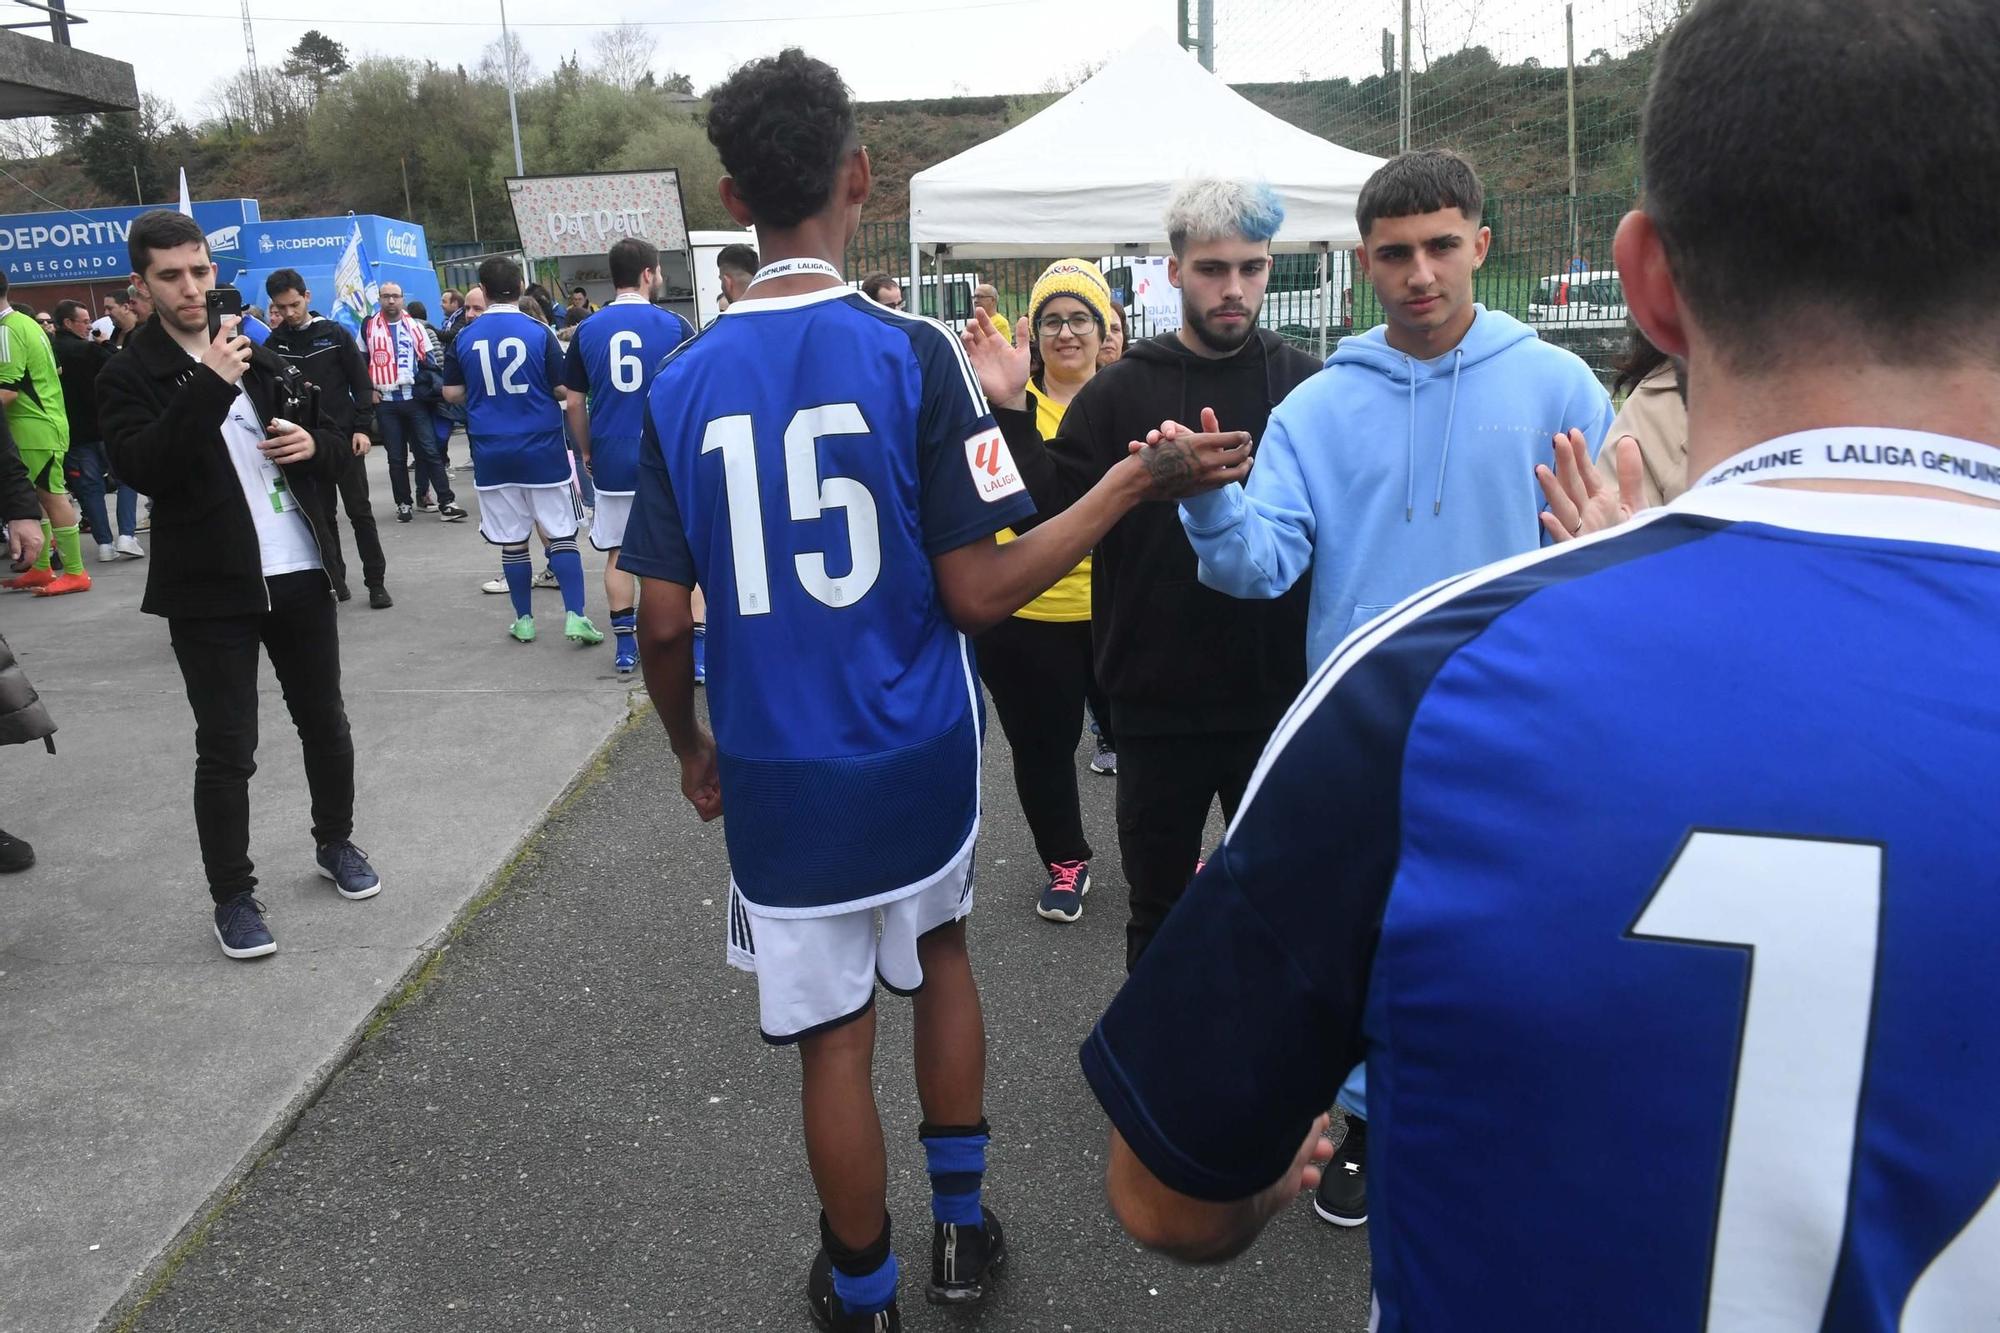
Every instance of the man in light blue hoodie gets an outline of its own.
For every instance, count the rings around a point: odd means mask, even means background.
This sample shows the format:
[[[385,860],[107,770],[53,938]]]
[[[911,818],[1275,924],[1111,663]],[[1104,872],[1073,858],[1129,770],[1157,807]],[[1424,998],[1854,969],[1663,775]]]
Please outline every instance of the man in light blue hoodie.
[[[1608,395],[1582,361],[1506,314],[1473,302],[1473,280],[1490,247],[1491,232],[1480,224],[1484,189],[1468,163],[1446,150],[1399,154],[1372,175],[1358,198],[1359,260],[1383,302],[1386,323],[1342,342],[1323,370],[1290,393],[1271,416],[1250,480],[1182,501],[1181,516],[1205,585],[1241,598],[1279,597],[1311,571],[1306,668],[1315,671],[1353,630],[1431,584],[1534,548],[1542,541],[1534,466],[1549,457],[1553,437],[1576,427],[1598,449],[1614,418]],[[1358,1067],[1340,1093],[1349,1128],[1314,1201],[1321,1218],[1346,1227],[1365,1222],[1365,1083]]]

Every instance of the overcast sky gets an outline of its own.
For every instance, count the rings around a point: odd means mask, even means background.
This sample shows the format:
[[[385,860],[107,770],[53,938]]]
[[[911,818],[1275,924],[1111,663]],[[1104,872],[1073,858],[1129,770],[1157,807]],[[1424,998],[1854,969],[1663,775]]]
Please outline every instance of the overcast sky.
[[[1147,27],[1172,32],[1176,0],[676,0],[507,0],[507,16],[543,72],[573,50],[588,61],[594,36],[624,21],[643,22],[658,40],[655,68],[690,74],[698,91],[718,81],[736,64],[793,42],[836,65],[862,100],[1026,92],[1075,82],[1075,73],[1120,51]],[[71,10],[93,21],[73,34],[77,46],[133,63],[141,90],[167,97],[192,121],[203,117],[209,88],[244,62],[241,10],[235,0],[69,0]],[[1396,23],[1400,0],[1218,0],[1217,72],[1236,82],[1379,72],[1381,30]],[[500,30],[497,0],[251,0],[259,62],[274,65],[305,30],[316,27],[346,45],[351,57],[387,52],[471,67]],[[1509,62],[1530,54],[1556,65],[1564,58],[1561,0],[1426,0],[1432,31],[1414,44],[1440,55],[1472,38]],[[1597,45],[1619,47],[1632,15],[1654,0],[1577,0],[1577,56]]]

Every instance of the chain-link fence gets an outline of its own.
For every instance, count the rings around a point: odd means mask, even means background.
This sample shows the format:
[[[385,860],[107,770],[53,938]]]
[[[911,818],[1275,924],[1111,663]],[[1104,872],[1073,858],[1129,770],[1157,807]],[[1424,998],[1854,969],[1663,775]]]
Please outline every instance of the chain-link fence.
[[[1644,93],[1658,44],[1691,0],[1216,0],[1215,71],[1247,97],[1296,125],[1353,149],[1386,156],[1406,148],[1448,147],[1468,157],[1487,187],[1485,221],[1494,233],[1491,255],[1477,282],[1477,299],[1536,324],[1545,336],[1573,347],[1604,375],[1621,343],[1626,311],[1610,258],[1611,234],[1640,191],[1639,130]],[[1352,303],[1357,327],[1379,321],[1380,305],[1357,273]]]

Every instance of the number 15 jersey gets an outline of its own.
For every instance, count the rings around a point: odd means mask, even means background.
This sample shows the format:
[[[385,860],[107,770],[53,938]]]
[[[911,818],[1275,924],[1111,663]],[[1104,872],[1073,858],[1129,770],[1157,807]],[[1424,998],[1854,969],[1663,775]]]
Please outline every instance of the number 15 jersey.
[[[752,910],[770,916],[815,916],[855,910],[922,890],[976,835],[982,706],[968,643],[945,616],[930,558],[991,536],[1034,511],[956,337],[938,323],[885,310],[844,287],[790,297],[743,300],[666,359],[650,390],[634,507],[620,564],[631,574],[704,587],[708,602],[709,710],[718,748],[732,878]]]

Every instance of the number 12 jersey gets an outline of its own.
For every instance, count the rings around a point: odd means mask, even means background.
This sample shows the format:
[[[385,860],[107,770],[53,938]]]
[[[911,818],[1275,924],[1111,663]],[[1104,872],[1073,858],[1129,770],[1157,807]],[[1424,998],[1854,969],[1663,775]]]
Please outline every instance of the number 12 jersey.
[[[709,708],[719,756],[732,879],[753,911],[770,916],[822,916],[890,901],[925,888],[977,835],[982,705],[969,645],[945,615],[930,560],[1031,516],[1034,510],[955,335],[938,323],[885,310],[844,287],[790,297],[743,300],[668,357],[650,388],[634,507],[620,566],[636,575],[703,587],[708,603]]]

